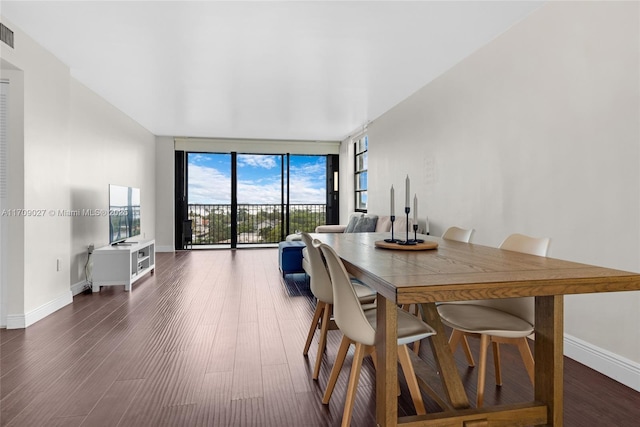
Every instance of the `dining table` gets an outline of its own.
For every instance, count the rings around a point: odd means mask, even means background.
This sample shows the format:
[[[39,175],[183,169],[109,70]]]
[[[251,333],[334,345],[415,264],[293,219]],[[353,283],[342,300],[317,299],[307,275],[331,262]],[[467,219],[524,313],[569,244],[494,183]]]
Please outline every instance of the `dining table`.
[[[640,290],[640,274],[564,260],[526,254],[473,243],[465,243],[419,234],[415,236],[425,241],[424,248],[398,244],[386,245],[380,243],[390,237],[389,233],[316,233],[311,236],[332,247],[340,257],[349,273],[377,292],[376,364],[376,422],[380,427],[457,426],[463,427],[544,425],[557,427],[563,425],[563,312],[564,295]],[[534,350],[535,369],[533,401],[476,408],[471,405],[466,393],[437,310],[437,303],[443,302],[516,297],[535,297],[535,327]],[[423,319],[436,330],[430,346],[439,373],[442,411],[420,415],[398,416],[397,393],[397,307],[411,304],[419,304]]]

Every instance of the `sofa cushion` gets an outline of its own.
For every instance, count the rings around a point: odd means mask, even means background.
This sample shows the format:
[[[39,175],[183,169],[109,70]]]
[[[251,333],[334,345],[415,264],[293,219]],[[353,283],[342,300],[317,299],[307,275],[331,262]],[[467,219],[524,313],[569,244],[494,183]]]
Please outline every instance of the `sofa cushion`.
[[[347,226],[345,230],[343,231],[346,233],[352,233],[356,226],[360,218],[362,218],[362,214],[352,214],[350,218]]]
[[[375,231],[378,232],[389,232],[391,229],[391,221],[390,216],[382,216],[380,217],[379,217],[377,222]]]
[[[390,232],[392,223],[388,215],[381,216],[356,212],[351,214],[349,218],[348,225],[325,225],[317,226],[315,230],[316,233],[354,232],[359,220],[364,216],[370,219],[362,221],[358,227],[360,232],[366,231],[377,232]],[[396,223],[394,228],[396,231],[400,230],[404,231],[405,223],[404,217],[396,217]],[[375,222],[375,227],[373,230],[369,229],[372,223]],[[397,223],[400,219],[400,228]],[[373,218],[378,218],[373,222]]]
[[[406,216],[397,217],[393,225],[394,230],[395,238],[401,238],[406,235],[407,229],[407,221]],[[414,233],[413,228],[413,219],[409,217],[409,234]],[[420,230],[417,231],[420,232]]]
[[[345,232],[346,226],[347,225],[320,225],[315,228],[315,232],[318,233],[341,233]]]
[[[378,216],[374,215],[365,215],[359,218],[352,232],[356,233],[367,232],[374,232],[376,229],[376,225],[378,220]]]
[[[286,236],[285,241],[301,241],[301,235],[298,231],[298,233],[293,233]]]

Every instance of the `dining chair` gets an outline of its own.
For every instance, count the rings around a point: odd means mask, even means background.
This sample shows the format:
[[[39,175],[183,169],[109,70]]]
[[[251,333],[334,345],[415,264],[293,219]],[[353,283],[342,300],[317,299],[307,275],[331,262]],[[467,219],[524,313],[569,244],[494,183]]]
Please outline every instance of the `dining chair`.
[[[313,245],[311,236],[308,233],[302,232],[300,237],[306,246],[308,259],[310,267],[310,289],[317,301],[314,313],[303,352],[303,356],[307,356],[316,329],[320,328],[319,340],[316,359],[312,377],[316,381],[318,378],[324,352],[326,347],[327,335],[331,323],[333,300],[333,294],[331,280],[320,251],[317,247]],[[374,290],[360,283],[354,283],[353,286],[359,301],[365,304],[371,304],[375,301],[376,293]]]
[[[455,226],[451,226],[442,234],[442,239],[457,241],[465,243],[468,243],[474,230],[472,229],[465,229]],[[420,315],[420,304],[406,304],[401,307],[406,311],[409,311],[416,315]],[[413,350],[415,354],[419,354],[420,345],[420,341],[418,341],[413,344]],[[463,336],[465,347],[465,351],[469,348],[465,338]]]
[[[443,239],[461,242],[464,243],[469,243],[474,229],[466,229],[455,226],[451,226],[443,233],[442,238]],[[466,355],[467,353],[467,360],[472,360],[470,350],[466,337],[462,336],[462,344]],[[413,347],[414,352],[418,355],[420,347],[420,342],[416,342]],[[414,308],[416,316],[419,312],[419,305],[415,304],[415,310]]]
[[[364,310],[358,300],[357,294],[341,259],[331,247],[316,240],[312,243],[319,247],[326,261],[333,288],[334,314],[336,324],[344,335],[342,339],[323,399],[323,404],[328,404],[351,343],[355,345],[355,350],[347,389],[345,405],[342,420],[342,426],[349,426],[359,379],[363,358],[371,353],[375,361],[376,310]],[[399,362],[402,368],[417,414],[423,416],[426,412],[415,373],[408,351],[407,344],[435,335],[435,331],[426,323],[414,316],[398,308],[397,328],[398,334],[397,349]]]
[[[466,243],[470,242],[471,236],[474,230],[472,229],[465,229],[455,226],[451,226],[442,234],[442,239],[452,240]]]
[[[451,350],[454,353],[458,345],[462,344],[469,366],[475,365],[466,337],[475,337],[480,339],[479,363],[476,406],[480,407],[483,403],[486,368],[487,348],[490,342],[493,350],[496,384],[502,385],[499,344],[512,344],[517,346],[532,384],[534,383],[534,360],[527,339],[534,331],[534,297],[529,297],[516,298],[465,301],[452,303],[442,303],[437,305],[437,309],[443,323],[453,329],[449,342]],[[505,239],[500,246],[501,249],[546,257],[550,239],[529,237],[521,234],[512,234]]]

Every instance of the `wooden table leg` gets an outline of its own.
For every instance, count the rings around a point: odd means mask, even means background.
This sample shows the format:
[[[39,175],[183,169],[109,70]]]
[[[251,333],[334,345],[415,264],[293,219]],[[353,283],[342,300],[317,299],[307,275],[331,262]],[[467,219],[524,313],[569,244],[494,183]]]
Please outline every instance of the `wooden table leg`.
[[[398,364],[397,351],[397,305],[378,294],[377,299],[377,319],[376,342],[377,361],[376,376],[376,419],[379,427],[396,427],[398,422],[397,401],[397,385],[398,379],[397,368]]]
[[[563,426],[563,295],[554,296],[535,297],[535,390],[534,394],[535,400],[547,405],[548,411],[548,426],[559,427]]]
[[[423,320],[436,330],[437,334],[431,337],[431,347],[435,361],[441,374],[443,387],[453,408],[458,409],[465,409],[470,407],[468,397],[465,391],[451,351],[448,343],[448,339],[438,313],[435,303],[422,303]]]

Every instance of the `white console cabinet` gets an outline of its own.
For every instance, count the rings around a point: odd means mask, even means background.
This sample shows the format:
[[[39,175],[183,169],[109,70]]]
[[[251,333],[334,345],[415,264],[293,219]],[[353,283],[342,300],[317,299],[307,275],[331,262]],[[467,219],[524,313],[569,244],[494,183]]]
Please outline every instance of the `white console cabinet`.
[[[131,291],[133,284],[149,272],[153,273],[155,268],[155,240],[141,242],[120,244],[112,246],[106,246],[95,250],[92,255],[93,264],[92,275],[92,292],[98,292],[102,286],[125,285],[125,291]]]

